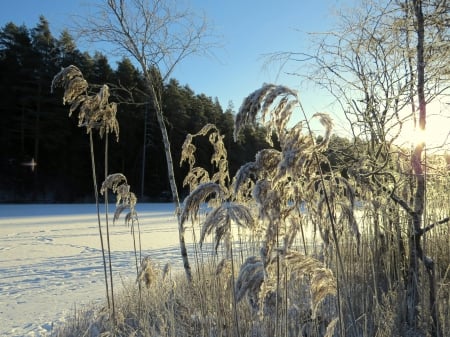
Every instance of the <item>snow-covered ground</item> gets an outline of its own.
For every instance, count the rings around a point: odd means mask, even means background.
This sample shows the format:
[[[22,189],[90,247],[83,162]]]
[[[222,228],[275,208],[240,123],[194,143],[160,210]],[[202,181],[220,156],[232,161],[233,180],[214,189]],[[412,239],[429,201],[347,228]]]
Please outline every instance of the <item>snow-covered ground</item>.
[[[104,302],[105,295],[103,266],[97,219],[96,206],[91,204],[16,205],[0,204],[0,337],[29,336],[47,336],[54,326],[64,321],[64,317],[73,313],[75,308],[88,304]],[[137,208],[141,229],[143,254],[151,256],[153,260],[163,265],[169,261],[175,270],[182,267],[179,251],[177,223],[173,204],[139,204]],[[112,262],[115,278],[115,289],[121,289],[121,280],[133,280],[136,274],[132,236],[129,228],[124,223],[124,213],[114,226],[110,215],[110,229]],[[104,213],[101,211],[103,230],[105,234]],[[111,204],[109,214],[113,214],[116,205]]]

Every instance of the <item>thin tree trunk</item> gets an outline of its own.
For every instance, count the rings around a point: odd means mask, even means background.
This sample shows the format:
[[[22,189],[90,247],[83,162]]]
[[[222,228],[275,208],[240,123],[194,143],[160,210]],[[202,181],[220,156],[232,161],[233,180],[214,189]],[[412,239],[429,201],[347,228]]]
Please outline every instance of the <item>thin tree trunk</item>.
[[[412,166],[416,180],[416,190],[414,202],[414,214],[412,224],[412,232],[410,240],[410,254],[411,258],[410,265],[410,279],[409,284],[411,288],[411,293],[417,295],[417,304],[419,303],[418,292],[419,275],[418,266],[418,259],[422,260],[426,269],[429,279],[429,295],[430,315],[432,319],[432,336],[440,336],[440,328],[436,310],[435,272],[434,267],[434,261],[425,255],[422,249],[421,242],[421,238],[424,233],[422,230],[426,190],[426,176],[421,163],[423,150],[426,144],[422,143],[417,145],[411,159]],[[415,15],[417,22],[417,89],[419,104],[419,127],[422,132],[426,127],[426,103],[424,90],[425,84],[425,70],[424,47],[425,35],[424,18],[421,0],[413,0]],[[408,318],[414,319],[414,321],[410,320],[410,324],[417,322],[418,314],[417,307],[408,306]],[[408,301],[409,306],[414,302]]]
[[[412,155],[411,162],[416,182],[416,188],[414,200],[414,213],[410,222],[409,239],[409,266],[407,288],[407,319],[409,327],[415,329],[417,328],[418,318],[418,306],[420,302],[419,293],[419,266],[418,262],[421,249],[420,236],[420,230],[422,223],[422,219],[425,196],[425,181],[422,168],[421,157],[424,145],[425,144],[418,144],[415,149]]]
[[[192,274],[188,257],[185,239],[185,233],[184,228],[181,223],[180,214],[181,216],[180,202],[176,183],[173,162],[170,146],[170,143],[166,127],[164,121],[160,99],[157,94],[154,86],[149,79],[148,81],[154,108],[155,108],[158,124],[161,131],[166,158],[169,182],[172,194],[173,201],[176,207],[176,213],[178,222],[178,226],[180,250],[187,279],[190,283],[192,280]]]

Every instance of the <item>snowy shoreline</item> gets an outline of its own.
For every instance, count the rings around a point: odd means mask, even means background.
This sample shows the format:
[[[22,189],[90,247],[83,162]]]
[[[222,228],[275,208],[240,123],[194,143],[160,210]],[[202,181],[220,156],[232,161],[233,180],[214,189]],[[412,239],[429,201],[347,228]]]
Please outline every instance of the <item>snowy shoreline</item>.
[[[0,336],[9,337],[43,337],[49,335],[53,327],[64,321],[64,317],[72,314],[75,309],[87,304],[102,303],[105,297],[104,278],[97,219],[96,206],[92,204],[0,204]],[[167,203],[141,204],[137,206],[141,231],[143,255],[149,255],[160,265],[170,262],[175,269],[182,264],[179,255],[177,223],[173,204]],[[120,292],[122,280],[133,280],[135,276],[135,262],[132,237],[129,228],[123,223],[123,216],[112,226],[112,217],[115,207],[112,203],[109,207],[111,248],[115,281]],[[101,223],[104,227],[104,212]]]

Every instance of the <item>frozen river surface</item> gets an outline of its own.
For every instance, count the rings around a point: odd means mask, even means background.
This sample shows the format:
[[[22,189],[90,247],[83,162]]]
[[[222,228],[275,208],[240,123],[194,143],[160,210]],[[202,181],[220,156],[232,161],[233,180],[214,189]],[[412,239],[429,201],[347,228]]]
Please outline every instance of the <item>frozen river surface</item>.
[[[105,297],[103,266],[96,210],[96,206],[91,204],[76,204],[20,205],[0,204],[0,337],[31,336],[48,336],[54,325],[64,321],[64,316],[71,314],[75,308],[86,304],[100,303]],[[178,236],[177,223],[173,204],[139,204],[137,208],[141,231],[143,255],[150,255],[152,259],[162,265],[168,262],[176,269],[182,266],[178,245]],[[115,286],[119,287],[123,280],[133,280],[135,276],[135,264],[133,242],[129,227],[124,225],[123,215],[113,227],[110,215],[110,237],[112,261],[115,278]],[[102,217],[103,233],[105,233],[105,214]],[[114,212],[114,205],[110,205],[110,213]]]

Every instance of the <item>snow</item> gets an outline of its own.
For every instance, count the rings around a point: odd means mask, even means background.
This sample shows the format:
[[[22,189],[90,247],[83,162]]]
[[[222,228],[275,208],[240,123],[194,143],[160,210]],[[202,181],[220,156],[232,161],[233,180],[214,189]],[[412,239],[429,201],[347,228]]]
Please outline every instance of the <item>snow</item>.
[[[36,337],[48,336],[54,326],[64,322],[64,317],[71,315],[76,308],[86,305],[103,303],[106,296],[105,291],[102,256],[98,228],[96,206],[91,204],[56,204],[20,205],[0,204],[0,336],[9,337],[23,336]],[[182,264],[179,251],[177,223],[173,204],[138,204],[137,209],[141,232],[143,255],[150,255],[153,260],[161,265],[170,262],[173,269],[181,268]],[[111,204],[109,208],[109,222],[112,264],[115,280],[114,287],[120,291],[122,281],[132,280],[136,277],[135,261],[132,236],[129,228],[124,223],[124,215],[112,226],[112,221],[115,205]],[[101,208],[103,235],[106,231],[105,216]],[[192,238],[187,237],[187,243],[192,242]]]

